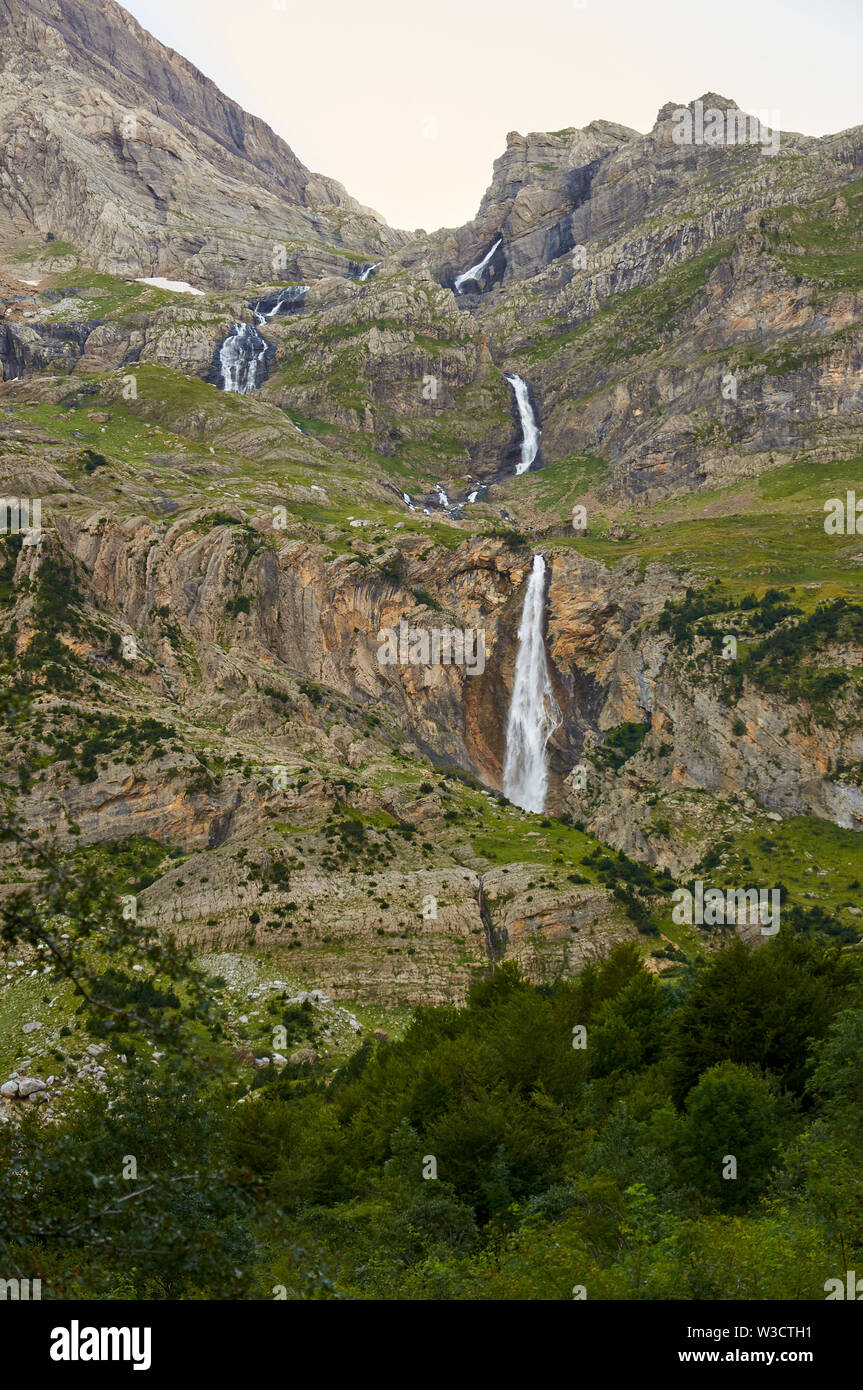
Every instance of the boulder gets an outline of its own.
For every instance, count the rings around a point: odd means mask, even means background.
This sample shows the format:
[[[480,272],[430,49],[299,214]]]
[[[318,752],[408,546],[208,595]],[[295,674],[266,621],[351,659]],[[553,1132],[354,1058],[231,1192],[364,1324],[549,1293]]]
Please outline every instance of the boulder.
[[[319,1054],[315,1051],[311,1049],[299,1049],[291,1054],[289,1060],[292,1065],[313,1065],[319,1058]]]
[[[27,1097],[33,1095],[38,1092],[46,1090],[46,1083],[38,1078],[27,1078],[18,1082],[18,1094],[23,1097]]]

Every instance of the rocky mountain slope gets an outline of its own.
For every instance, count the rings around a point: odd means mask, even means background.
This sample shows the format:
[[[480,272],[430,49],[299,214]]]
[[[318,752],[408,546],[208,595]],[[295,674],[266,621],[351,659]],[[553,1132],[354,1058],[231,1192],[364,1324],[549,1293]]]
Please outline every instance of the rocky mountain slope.
[[[8,148],[2,164],[0,491],[42,502],[42,539],[1,538],[2,675],[29,699],[7,731],[7,757],[28,822],[88,864],[109,848],[140,896],[140,922],[174,926],[204,951],[248,952],[301,986],[382,1008],[462,1000],[469,982],[509,956],[538,982],[573,972],[623,938],[638,942],[655,971],[714,946],[722,935],[672,920],[674,882],[782,883],[789,913],[851,945],[856,941],[863,824],[863,619],[859,539],[824,529],[824,504],[853,490],[860,475],[863,131],[816,140],[782,132],[779,149],[677,145],[673,103],[646,136],[606,121],[551,134],[511,135],[473,223],[419,238],[390,229],[330,181],[307,172],[284,144],[107,0],[1,0],[0,120]],[[548,743],[549,791],[541,816],[502,798],[507,730],[526,586],[536,552],[547,559],[543,643],[560,719]],[[382,633],[482,632],[483,664],[381,661]],[[524,378],[542,438],[530,469],[517,473],[526,434],[510,376]],[[249,391],[224,390],[237,324],[244,326]],[[735,103],[708,93],[702,106],[736,112]],[[23,872],[7,846],[6,882]]]
[[[401,242],[376,214],[360,205],[335,181],[310,172],[264,122],[247,114],[187,61],[152,38],[114,0],[4,0],[0,8],[0,126],[4,150],[0,166],[0,207],[7,232],[36,231],[86,248],[89,265],[104,272],[183,279],[210,287],[241,287],[284,270],[297,279],[356,255],[361,261]]]

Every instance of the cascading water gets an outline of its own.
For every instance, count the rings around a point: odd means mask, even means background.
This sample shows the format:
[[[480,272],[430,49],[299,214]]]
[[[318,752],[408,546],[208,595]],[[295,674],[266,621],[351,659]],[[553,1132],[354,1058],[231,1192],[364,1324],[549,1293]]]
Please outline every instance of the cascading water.
[[[481,277],[497,250],[502,244],[502,237],[498,239],[487,253],[477,264],[455,277],[453,284],[455,292],[460,295],[463,291],[463,286],[470,282],[475,282],[478,286],[481,281]]]
[[[519,475],[527,472],[535,460],[538,452],[541,433],[531,401],[528,385],[524,379],[515,374],[506,374],[507,381],[513,386],[522,430],[521,457],[514,474]]]
[[[222,343],[218,353],[218,369],[219,383],[223,390],[246,394],[257,388],[266,379],[268,344],[255,327],[244,323],[235,323],[233,331]]]
[[[363,283],[367,281],[373,272],[379,268],[382,262],[372,263],[363,265],[360,271],[356,277],[358,283]]]
[[[543,813],[549,780],[545,755],[548,739],[561,722],[561,713],[555,697],[549,676],[544,643],[544,617],[546,564],[542,554],[535,554],[526,592],[518,634],[518,646],[511,703],[507,721],[505,757],[503,772],[503,793],[514,804],[529,812]]]
[[[305,299],[310,287],[306,285],[292,285],[260,298],[252,303],[250,307],[255,315],[256,323],[261,325],[277,315],[296,312],[305,306]]]
[[[222,342],[215,356],[213,379],[223,390],[246,394],[256,389],[267,379],[270,346],[258,331],[258,326],[264,325],[276,315],[293,313],[303,308],[309,285],[293,285],[282,288],[249,303],[257,326],[236,322],[233,330]]]

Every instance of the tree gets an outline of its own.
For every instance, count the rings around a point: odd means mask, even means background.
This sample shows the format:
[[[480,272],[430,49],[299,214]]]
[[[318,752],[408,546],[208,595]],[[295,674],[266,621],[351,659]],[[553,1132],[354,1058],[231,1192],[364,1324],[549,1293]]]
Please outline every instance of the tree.
[[[683,1169],[694,1186],[726,1211],[739,1211],[750,1205],[764,1190],[777,1159],[779,1140],[775,1093],[767,1079],[748,1067],[724,1061],[705,1072],[686,1099],[687,1117],[680,1144]]]
[[[4,1192],[4,1218],[0,1232],[0,1266],[26,1278],[33,1272],[46,1280],[45,1296],[92,1297],[243,1296],[252,1248],[247,1225],[252,1190],[242,1170],[229,1160],[223,1133],[228,1055],[223,1042],[223,1016],[211,980],[196,967],[191,949],[180,947],[170,935],[145,929],[136,915],[124,913],[124,893],[114,875],[27,831],[8,796],[0,814],[0,839],[14,843],[28,878],[27,889],[0,900],[0,939],[10,949],[30,952],[80,999],[79,1014],[116,1054],[118,1076],[108,1092],[78,1083],[71,1117],[49,1123],[31,1105],[0,1131],[0,1186]],[[7,696],[0,711],[13,729],[27,711],[24,702]]]
[[[713,958],[697,977],[689,995],[677,1013],[672,1048],[673,1095],[679,1106],[704,1071],[725,1059],[774,1071],[788,1090],[802,1097],[806,1086],[810,1041],[824,1036],[835,1014],[849,1003],[859,979],[859,965],[837,946],[824,947],[814,940],[784,931],[774,940],[752,950],[737,938]]]

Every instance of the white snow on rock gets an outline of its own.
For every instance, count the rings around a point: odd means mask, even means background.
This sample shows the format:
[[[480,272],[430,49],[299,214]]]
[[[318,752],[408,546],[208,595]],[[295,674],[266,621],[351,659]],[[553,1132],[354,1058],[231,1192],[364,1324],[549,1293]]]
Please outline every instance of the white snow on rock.
[[[136,282],[179,293],[190,294],[203,297],[205,292],[194,287],[187,282],[167,279],[163,277],[136,277]]]

